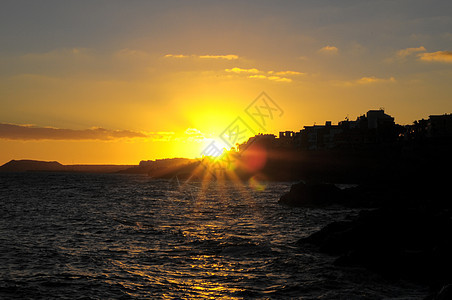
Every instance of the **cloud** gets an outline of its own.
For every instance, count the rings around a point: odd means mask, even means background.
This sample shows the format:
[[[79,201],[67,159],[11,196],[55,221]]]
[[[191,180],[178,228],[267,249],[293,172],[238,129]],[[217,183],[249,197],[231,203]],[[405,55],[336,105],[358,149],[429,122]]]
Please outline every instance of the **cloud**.
[[[148,138],[149,136],[143,133],[134,131],[124,130],[109,130],[101,128],[95,128],[80,130],[64,129],[49,127],[40,127],[29,125],[20,125],[0,123],[0,139],[19,140],[112,140],[126,138]]]
[[[292,82],[292,79],[284,77],[276,76],[271,76],[267,77],[267,79],[278,82]]]
[[[418,54],[418,56],[419,60],[423,61],[432,62],[439,62],[452,63],[452,51],[438,51],[436,52],[426,53],[422,53]]]
[[[184,133],[187,136],[183,137],[189,141],[199,141],[197,142],[204,140],[205,138],[204,134],[199,130],[195,128],[187,128]]]
[[[425,52],[426,50],[427,51],[425,47],[421,46],[420,47],[408,48],[402,49],[398,51],[397,50],[396,58],[399,59],[404,59],[416,53],[417,53],[417,55],[416,56],[418,60],[428,62],[435,62],[452,63],[452,51],[445,51],[429,52]],[[425,53],[418,53],[416,52],[423,52]]]
[[[201,142],[207,137],[199,130],[195,128],[188,128],[183,132],[178,133],[171,131],[143,132],[127,130],[112,130],[101,128],[82,129],[80,130],[55,128],[51,127],[40,127],[32,125],[23,125],[0,123],[0,139],[9,140],[35,141],[50,140],[81,141],[85,140],[112,141],[122,139],[141,139],[156,142],[187,141],[192,141]]]
[[[198,56],[198,58],[205,59],[222,59],[231,60],[235,60],[239,59],[239,56],[231,54],[227,55],[202,55]]]
[[[357,84],[368,84],[386,82],[394,82],[396,81],[394,77],[387,78],[378,78],[374,76],[369,76],[371,77],[363,77],[357,80],[356,81]]]
[[[334,55],[338,54],[338,48],[334,46],[331,46],[327,45],[318,50],[319,53],[324,54],[330,55]]]
[[[187,135],[194,136],[203,136],[200,130],[199,130],[195,128],[188,128],[185,130],[185,134]]]
[[[411,55],[412,54],[417,52],[421,52],[426,51],[425,47],[421,46],[420,47],[408,48],[402,49],[398,51],[397,52],[397,57],[402,58],[404,58]]]
[[[191,56],[180,54],[167,54],[163,57],[168,58],[187,58]]]
[[[373,76],[366,76],[360,78],[356,80],[346,81],[340,81],[336,82],[336,85],[343,86],[357,86],[361,85],[362,86],[366,85],[370,85],[382,83],[395,83],[396,81],[397,80],[393,77],[385,78],[380,78]]]
[[[161,142],[162,141],[166,142],[171,141],[173,140],[175,136],[175,132],[168,132],[160,131],[158,132],[149,132],[145,134],[146,138],[150,138],[153,142],[157,141]]]
[[[303,73],[295,71],[276,71],[278,72],[272,71],[268,71],[268,74],[272,74],[280,76],[284,76],[297,75],[305,75],[305,73]]]
[[[194,128],[188,128],[185,130],[185,134],[191,135],[192,134],[198,134],[201,132],[198,129]]]
[[[265,75],[251,75],[247,77],[250,78],[254,78],[261,79],[265,79],[268,77]]]
[[[249,78],[260,79],[267,79],[272,81],[281,82],[292,82],[292,79],[284,77],[276,76],[257,75],[251,75],[247,77]]]
[[[239,74],[250,74],[247,78],[256,79],[265,79],[277,82],[292,82],[293,80],[284,76],[288,76],[305,75],[305,73],[294,71],[289,70],[285,71],[262,71],[256,68],[251,68],[247,69],[243,68],[235,67],[230,69],[225,69],[226,72],[234,73]]]
[[[194,55],[176,54],[167,54],[163,56],[166,58],[189,58],[208,59],[218,59],[231,60],[235,60],[239,59],[239,56],[237,55],[232,54],[224,55]]]
[[[230,72],[239,74],[242,73],[251,73],[256,74],[261,72],[258,69],[254,68],[247,69],[235,67],[230,69],[225,69],[226,72]]]

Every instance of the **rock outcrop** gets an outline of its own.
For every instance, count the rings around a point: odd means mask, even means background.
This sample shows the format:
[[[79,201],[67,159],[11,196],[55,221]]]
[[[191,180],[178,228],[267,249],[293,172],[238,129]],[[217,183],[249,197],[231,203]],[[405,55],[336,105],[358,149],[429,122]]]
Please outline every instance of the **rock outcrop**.
[[[363,210],[355,219],[331,223],[319,231],[306,238],[300,240],[298,244],[309,244],[316,245],[321,252],[339,256],[335,261],[336,265],[351,266],[362,266],[375,271],[390,279],[405,279],[429,285],[436,290],[452,281],[452,228],[452,211],[448,209],[436,209],[421,207],[411,207],[405,208],[399,207],[391,208],[385,207],[373,210]]]
[[[306,183],[302,181],[292,185],[290,191],[281,196],[278,202],[280,204],[297,207],[324,207],[334,205],[340,205],[350,207],[361,207],[365,208],[372,207],[376,207],[381,204],[380,197],[377,197],[377,191],[372,186],[360,186],[343,189],[338,188],[336,185],[327,183]]]

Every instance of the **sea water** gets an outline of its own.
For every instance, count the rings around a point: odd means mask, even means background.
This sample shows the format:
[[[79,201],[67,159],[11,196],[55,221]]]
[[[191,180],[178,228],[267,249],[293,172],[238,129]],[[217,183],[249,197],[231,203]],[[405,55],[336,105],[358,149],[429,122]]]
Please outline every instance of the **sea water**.
[[[426,289],[406,282],[390,282],[371,272],[358,268],[341,268],[333,265],[334,257],[321,254],[308,247],[296,245],[298,240],[311,234],[330,222],[355,215],[357,210],[340,208],[316,209],[290,208],[277,204],[280,195],[289,190],[291,183],[247,182],[187,182],[179,179],[159,180],[137,175],[49,173],[0,173],[0,298],[9,299],[192,299],[196,298],[261,299],[422,299],[426,294]]]

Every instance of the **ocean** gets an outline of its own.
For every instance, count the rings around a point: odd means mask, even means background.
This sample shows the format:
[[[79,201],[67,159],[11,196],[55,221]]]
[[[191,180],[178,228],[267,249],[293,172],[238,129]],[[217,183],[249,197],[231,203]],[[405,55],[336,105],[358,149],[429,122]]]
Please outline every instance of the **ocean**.
[[[423,299],[428,292],[426,288],[402,281],[392,282],[364,269],[336,267],[333,263],[335,257],[321,254],[308,247],[296,245],[298,240],[318,230],[330,222],[356,215],[359,210],[336,207],[325,209],[288,208],[277,204],[279,197],[290,189],[291,182],[185,182],[176,178],[169,180],[159,180],[137,175],[62,173],[37,173],[0,173],[0,298],[5,299],[259,299]]]

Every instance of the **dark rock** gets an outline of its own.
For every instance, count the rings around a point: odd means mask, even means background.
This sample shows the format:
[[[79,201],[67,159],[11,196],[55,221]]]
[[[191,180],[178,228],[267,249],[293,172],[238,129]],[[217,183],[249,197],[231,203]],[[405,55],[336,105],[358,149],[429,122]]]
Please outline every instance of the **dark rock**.
[[[417,208],[391,208],[385,207],[373,210],[363,211],[353,220],[331,223],[319,231],[306,238],[300,240],[299,245],[310,244],[317,246],[320,251],[328,254],[340,256],[334,263],[343,266],[357,265],[366,267],[379,273],[390,279],[407,279],[412,281],[430,285],[434,290],[452,281],[452,224],[452,214],[450,210]]]
[[[305,207],[324,206],[342,202],[342,197],[341,190],[332,184],[319,183],[309,184],[302,182],[292,185],[289,192],[281,196],[279,203],[291,206],[301,206]]]
[[[340,254],[348,250],[349,244],[345,243],[339,244],[337,241],[345,238],[352,227],[352,222],[348,221],[337,221],[329,224],[321,230],[303,239],[302,239],[297,243],[301,244],[308,243],[317,245],[322,252],[334,255],[335,254]]]
[[[377,190],[375,187],[367,185],[368,186],[361,186],[344,189],[340,189],[336,185],[327,183],[312,183],[298,182],[300,183],[293,184],[289,192],[282,195],[279,200],[278,203],[285,205],[297,207],[322,207],[334,205],[338,205],[350,207],[376,207],[381,204],[382,197],[378,197]]]

